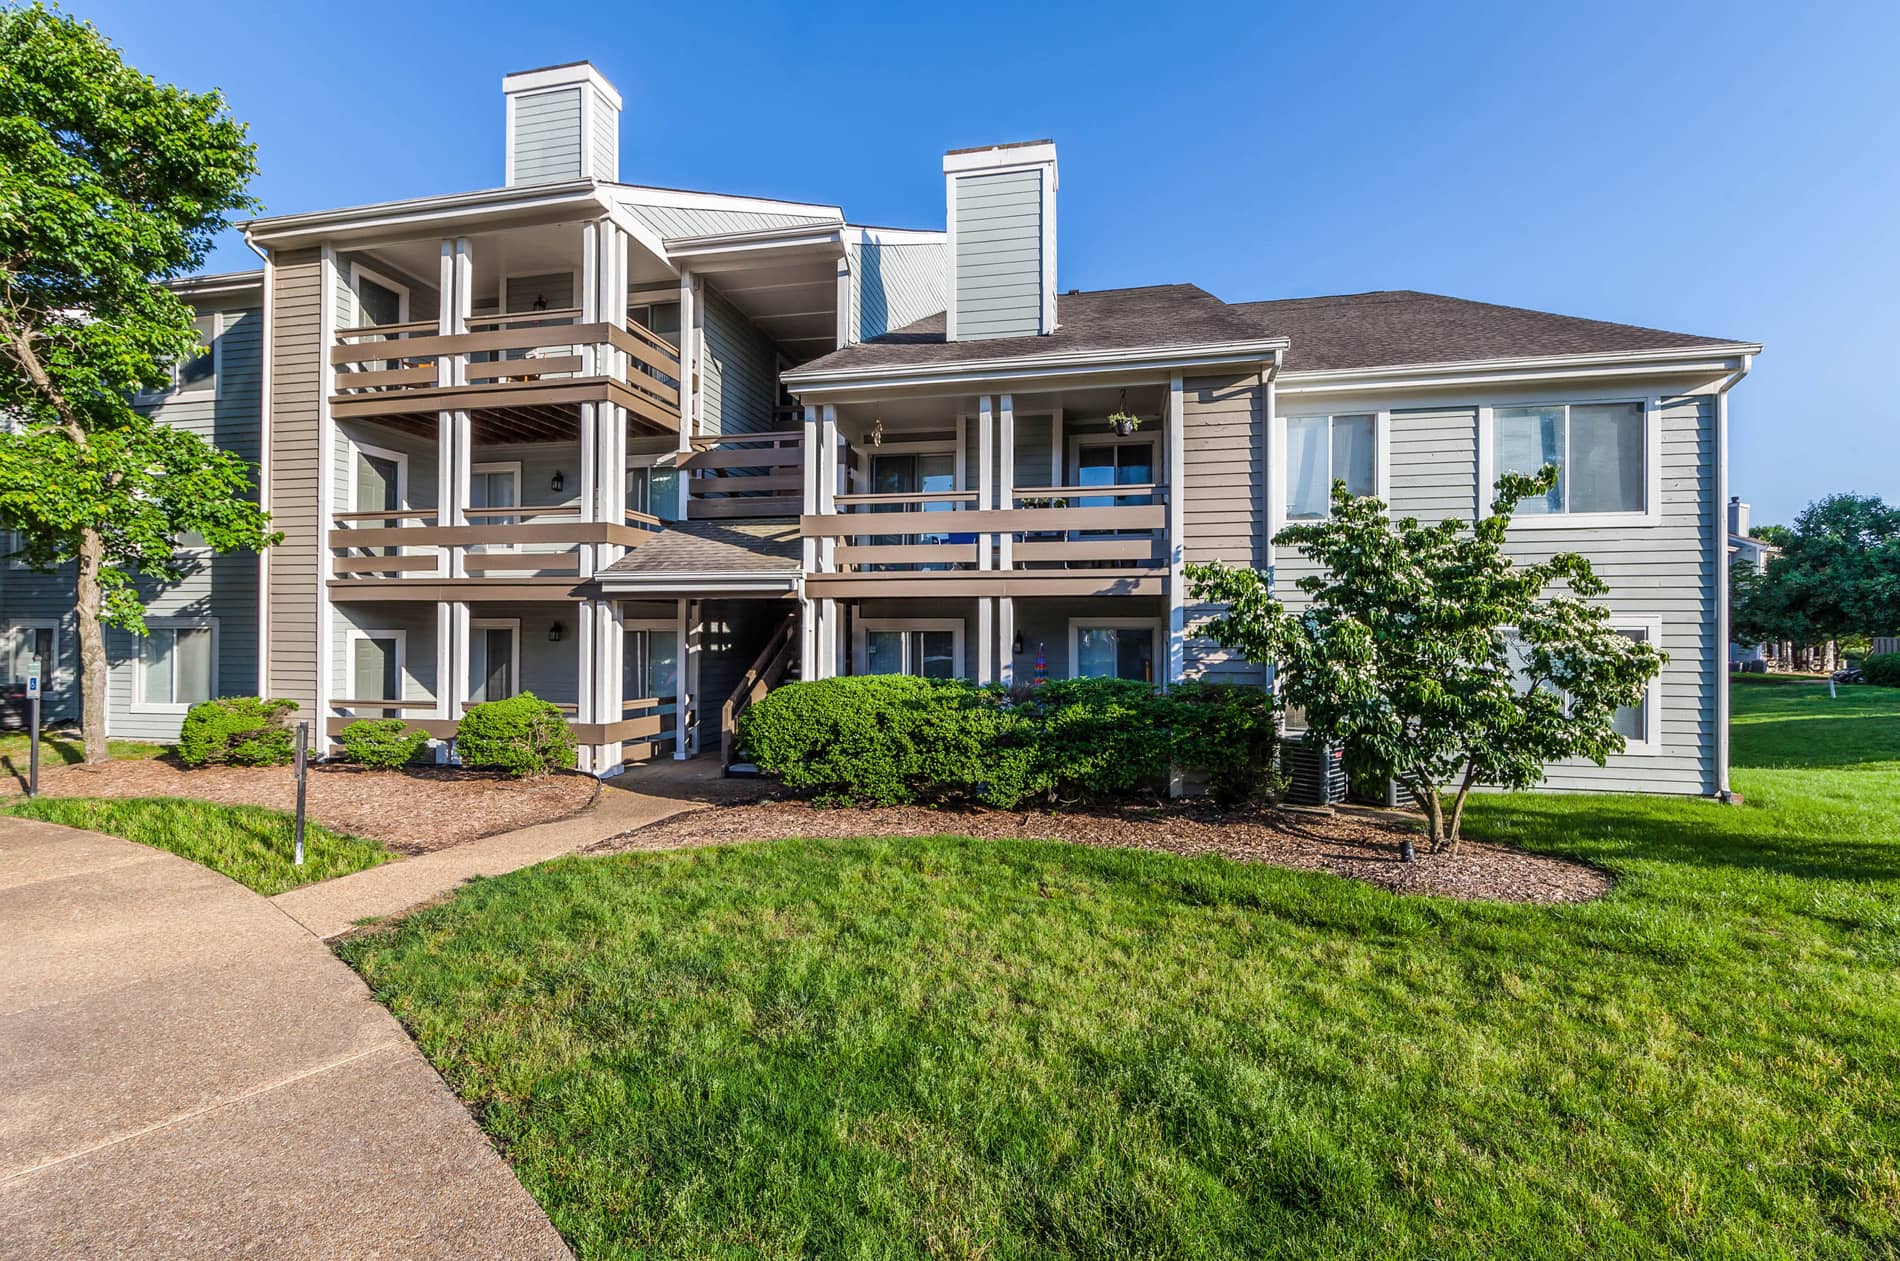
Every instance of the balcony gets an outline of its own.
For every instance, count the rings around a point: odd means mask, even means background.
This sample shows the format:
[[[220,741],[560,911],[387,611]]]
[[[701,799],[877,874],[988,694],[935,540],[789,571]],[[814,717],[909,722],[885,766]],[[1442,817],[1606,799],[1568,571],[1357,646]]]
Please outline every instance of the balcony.
[[[801,517],[802,534],[819,541],[818,571],[807,576],[807,591],[815,597],[838,598],[927,595],[1162,595],[1167,574],[1165,488],[1152,484],[1024,487],[1010,491],[1011,509],[976,510],[977,491],[835,494],[836,512]]]
[[[510,591],[484,594],[482,598],[562,597],[584,578],[583,550],[597,545],[636,548],[664,527],[657,518],[628,509],[622,522],[583,521],[579,506],[518,507],[463,510],[467,525],[439,525],[436,509],[335,513],[326,542],[331,551],[332,587],[355,599],[417,599],[458,598],[435,588],[467,585],[468,579],[508,582]]]
[[[638,324],[580,323],[578,310],[547,310],[468,318],[468,332],[443,335],[434,320],[338,329],[330,357],[336,373],[330,411],[335,419],[382,420],[457,411],[491,413],[519,432],[571,432],[578,404],[609,403],[626,409],[630,427],[639,432],[677,433],[681,424],[679,349]]]

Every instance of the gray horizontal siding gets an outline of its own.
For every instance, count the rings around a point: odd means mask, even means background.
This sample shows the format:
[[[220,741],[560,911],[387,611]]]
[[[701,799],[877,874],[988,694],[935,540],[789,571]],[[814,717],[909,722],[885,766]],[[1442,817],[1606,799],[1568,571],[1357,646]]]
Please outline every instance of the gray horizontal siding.
[[[777,213],[735,209],[658,205],[640,202],[636,197],[621,204],[663,238],[683,238],[794,227],[800,225],[838,225],[837,217],[814,214]]]
[[[778,362],[776,348],[734,307],[708,285],[704,307],[701,390],[703,419],[708,432],[722,434],[771,431],[778,394]]]
[[[1043,272],[1042,173],[1038,170],[959,176],[954,183],[955,230],[954,293],[958,339],[979,339],[1039,333],[1041,326]]]
[[[848,246],[851,273],[849,326],[857,340],[867,340],[946,310],[948,282],[947,244],[941,241],[885,243],[870,239]]]
[[[577,87],[522,96],[515,99],[513,183],[520,185],[577,179],[582,173],[582,90]]]
[[[611,105],[607,98],[596,90],[593,97],[592,162],[587,173],[599,179],[613,181],[618,180],[618,123],[619,111]]]
[[[1264,389],[1255,376],[1184,382],[1184,558],[1187,563],[1219,562],[1257,567],[1264,561],[1265,495]],[[1188,602],[1184,668],[1189,677],[1220,682],[1264,684],[1266,670],[1196,632],[1221,611],[1218,606]]]
[[[296,700],[311,714],[317,711],[318,458],[320,367],[324,339],[319,296],[322,269],[317,250],[277,256],[273,264],[271,372],[272,388],[269,411],[271,461],[267,470],[273,526],[286,536],[269,554],[267,597],[270,613],[266,692]]]

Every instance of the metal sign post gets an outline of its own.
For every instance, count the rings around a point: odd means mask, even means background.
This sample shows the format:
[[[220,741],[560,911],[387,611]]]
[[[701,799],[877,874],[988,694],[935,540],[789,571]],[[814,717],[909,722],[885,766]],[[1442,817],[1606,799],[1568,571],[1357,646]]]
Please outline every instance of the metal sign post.
[[[294,827],[294,865],[301,866],[304,862],[306,787],[309,734],[309,722],[305,720],[298,723],[294,767],[296,782],[296,811]]]
[[[36,662],[30,669],[27,679],[27,695],[29,714],[29,774],[28,797],[37,797],[40,753],[41,692],[40,665]]]

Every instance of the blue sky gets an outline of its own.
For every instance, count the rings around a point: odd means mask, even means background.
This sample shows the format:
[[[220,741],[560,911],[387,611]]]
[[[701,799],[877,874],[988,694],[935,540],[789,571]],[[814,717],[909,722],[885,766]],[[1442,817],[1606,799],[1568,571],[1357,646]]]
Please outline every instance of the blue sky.
[[[1888,373],[1900,363],[1900,115],[1900,5],[1235,5],[1082,4],[919,6],[492,3],[344,5],[75,3],[145,72],[195,88],[222,87],[262,150],[257,194],[277,213],[495,186],[502,176],[502,73],[587,57],[623,91],[622,177],[636,182],[839,203],[857,223],[942,226],[942,149],[1049,135],[1062,161],[1060,284],[1068,289],[1191,280],[1229,300],[1409,288],[1765,343],[1768,349],[1732,398],[1731,489],[1753,502],[1757,521],[1784,520],[1818,495],[1850,489],[1900,502],[1900,411]],[[215,269],[251,266],[254,257],[233,238],[211,260]],[[353,27],[310,13],[374,15]]]

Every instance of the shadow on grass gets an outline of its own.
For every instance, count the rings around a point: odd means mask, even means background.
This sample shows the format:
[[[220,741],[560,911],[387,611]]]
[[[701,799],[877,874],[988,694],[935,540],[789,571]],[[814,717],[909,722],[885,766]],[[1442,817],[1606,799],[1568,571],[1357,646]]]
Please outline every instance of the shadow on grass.
[[[1474,837],[1512,841],[1531,849],[1553,850],[1614,869],[1627,862],[1676,865],[1705,871],[1717,868],[1804,878],[1852,881],[1889,881],[1900,877],[1900,863],[1891,839],[1818,838],[1815,834],[1786,827],[1774,813],[1753,805],[1733,806],[1699,800],[1656,802],[1640,798],[1526,794],[1484,803],[1467,829]]]

